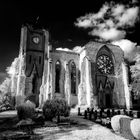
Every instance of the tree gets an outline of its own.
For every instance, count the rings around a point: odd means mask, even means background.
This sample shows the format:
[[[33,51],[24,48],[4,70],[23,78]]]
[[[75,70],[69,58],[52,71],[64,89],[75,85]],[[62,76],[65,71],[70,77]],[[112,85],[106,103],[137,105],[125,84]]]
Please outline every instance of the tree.
[[[4,94],[10,92],[11,88],[11,78],[9,78],[7,77],[0,86],[0,90],[2,94]]]
[[[11,66],[7,67],[6,70],[6,71],[8,75],[8,77],[6,77],[2,84],[0,86],[0,90],[1,94],[3,94],[11,92],[11,86],[12,76],[16,75],[17,73],[18,75],[19,67],[19,57],[16,57],[12,63]]]
[[[7,73],[9,76],[18,74],[19,68],[19,57],[16,57],[12,63],[11,66],[7,67],[6,72],[7,70]]]
[[[12,80],[14,79],[14,77],[18,74],[19,70],[19,57],[18,57],[16,58],[15,58],[11,65],[12,66],[7,67],[6,71],[8,76],[7,76],[0,86],[0,104],[2,104],[1,108],[2,107],[6,106],[4,107],[8,108],[6,107],[13,107],[14,105],[15,99],[14,101],[15,97],[14,99],[15,93],[13,91],[12,89],[11,91],[12,83],[16,82]]]
[[[135,96],[139,96],[140,94],[140,54],[136,54],[135,61],[135,65],[130,66],[130,70],[132,74],[131,76],[132,76],[131,90],[133,91]]]

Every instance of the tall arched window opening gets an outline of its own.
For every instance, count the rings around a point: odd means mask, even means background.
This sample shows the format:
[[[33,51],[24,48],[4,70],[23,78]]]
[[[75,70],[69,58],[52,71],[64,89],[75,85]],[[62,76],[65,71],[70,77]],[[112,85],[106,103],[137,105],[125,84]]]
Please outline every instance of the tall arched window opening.
[[[70,77],[71,75],[71,93],[75,95],[76,95],[76,66],[74,62],[71,62],[70,69],[71,69],[70,73],[71,71]]]
[[[32,82],[32,90],[33,94],[36,94],[37,92],[37,74],[34,74],[34,76]]]
[[[57,61],[55,65],[55,75],[56,73],[55,78],[55,92],[58,92],[59,94],[60,90],[60,79],[61,69],[61,65],[60,61]]]

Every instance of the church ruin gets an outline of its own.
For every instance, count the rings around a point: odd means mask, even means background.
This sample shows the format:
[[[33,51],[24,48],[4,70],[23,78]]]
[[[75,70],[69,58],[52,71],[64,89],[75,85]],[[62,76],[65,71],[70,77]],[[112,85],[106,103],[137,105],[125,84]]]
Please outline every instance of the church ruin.
[[[16,87],[17,104],[23,102],[26,98],[30,96],[34,96],[34,101],[37,107],[40,106],[40,108],[47,99],[58,98],[64,98],[70,106],[96,107],[95,108],[101,107],[108,108],[116,107],[130,109],[132,104],[127,82],[127,70],[125,66],[124,58],[124,54],[120,47],[110,44],[92,41],[85,44],[79,52],[73,51],[53,50],[49,43],[49,33],[45,30],[39,30],[24,26],[21,30],[20,52],[19,55],[20,63],[19,70],[17,78]],[[125,71],[125,78],[123,75]]]

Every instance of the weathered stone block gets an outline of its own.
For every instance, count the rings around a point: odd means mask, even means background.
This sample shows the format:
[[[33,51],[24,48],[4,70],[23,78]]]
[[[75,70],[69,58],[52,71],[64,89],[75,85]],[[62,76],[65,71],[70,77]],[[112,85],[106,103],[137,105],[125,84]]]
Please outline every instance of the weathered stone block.
[[[133,136],[139,140],[140,140],[140,119],[133,119],[130,124],[130,126]]]
[[[121,123],[120,122],[121,118],[125,118],[132,119],[128,116],[124,115],[117,115],[111,118],[111,126],[113,130],[117,133],[121,133]]]
[[[124,137],[132,140],[134,137],[131,131],[130,125],[132,118],[121,118],[120,121],[120,132],[123,137],[124,135]]]
[[[25,96],[23,95],[17,95],[16,98],[16,106],[17,106],[23,103],[25,99]]]

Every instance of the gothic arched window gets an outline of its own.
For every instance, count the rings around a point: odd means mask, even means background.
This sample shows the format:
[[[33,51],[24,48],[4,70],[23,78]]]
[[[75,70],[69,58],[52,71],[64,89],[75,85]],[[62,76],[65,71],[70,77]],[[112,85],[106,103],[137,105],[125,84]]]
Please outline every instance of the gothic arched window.
[[[71,85],[71,93],[75,95],[76,93],[76,66],[74,62],[71,62],[70,65],[70,71]]]
[[[114,64],[111,51],[109,49],[107,46],[103,46],[99,51],[97,55],[97,57],[96,62],[98,71],[100,71],[100,73],[105,74],[113,74],[114,72]]]
[[[55,65],[55,92],[59,92],[58,93],[60,92],[60,79],[61,69],[61,65],[60,61],[57,61]]]
[[[32,91],[34,95],[37,91],[37,74],[34,74],[32,81]]]

